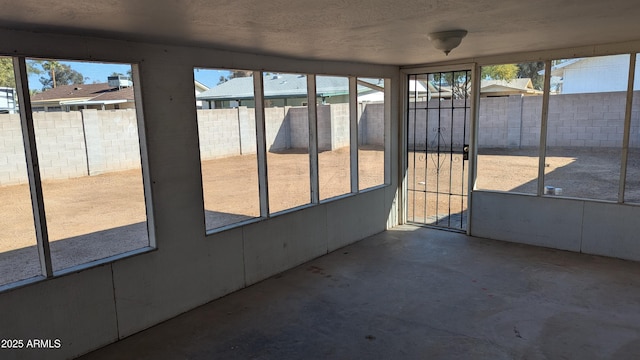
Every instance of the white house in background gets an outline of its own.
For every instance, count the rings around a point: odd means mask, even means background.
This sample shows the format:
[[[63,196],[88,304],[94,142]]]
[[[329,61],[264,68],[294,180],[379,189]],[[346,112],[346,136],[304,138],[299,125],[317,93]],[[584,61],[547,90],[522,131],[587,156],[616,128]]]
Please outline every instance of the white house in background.
[[[12,114],[17,112],[18,108],[16,98],[17,100],[17,95],[15,89],[10,87],[0,87],[0,114],[8,114],[6,113]]]
[[[629,55],[618,55],[572,59],[552,67],[552,91],[561,94],[590,93],[603,92],[626,91],[629,65]],[[640,89],[640,76],[639,67],[636,67],[635,72],[636,81],[634,85],[634,90]]]
[[[209,87],[200,82],[196,80],[194,80],[195,93],[196,97],[200,94],[210,89],[209,88]],[[196,100],[196,105],[197,109],[202,109],[202,101],[200,100]]]

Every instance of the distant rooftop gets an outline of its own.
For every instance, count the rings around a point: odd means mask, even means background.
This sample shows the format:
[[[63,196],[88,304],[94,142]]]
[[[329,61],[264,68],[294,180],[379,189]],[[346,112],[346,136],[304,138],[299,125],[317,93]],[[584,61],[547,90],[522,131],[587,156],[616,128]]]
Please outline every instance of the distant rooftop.
[[[307,95],[307,80],[305,75],[297,74],[272,74],[270,75],[265,75],[263,81],[265,98],[303,97]],[[231,79],[208,90],[198,95],[196,99],[201,100],[242,99],[250,99],[254,97],[253,88],[253,77],[240,77]],[[345,95],[349,93],[349,83],[348,78],[344,77],[326,76],[317,76],[316,79],[317,96],[322,97]],[[358,94],[376,91],[371,88],[358,84]],[[383,85],[378,83],[378,79],[364,79],[360,78],[359,80],[364,80],[371,83],[374,87],[383,87]]]
[[[86,84],[62,85],[32,95],[31,100],[35,102],[52,101],[60,101],[81,99],[95,101],[129,100],[134,101],[133,87],[119,88],[110,87],[108,83],[99,83],[97,84]]]

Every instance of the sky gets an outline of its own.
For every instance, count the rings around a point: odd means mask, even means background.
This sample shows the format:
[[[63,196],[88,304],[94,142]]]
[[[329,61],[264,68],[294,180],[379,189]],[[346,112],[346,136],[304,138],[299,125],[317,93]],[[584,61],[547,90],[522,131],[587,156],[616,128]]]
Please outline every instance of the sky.
[[[130,65],[124,64],[89,62],[65,61],[59,61],[62,63],[68,65],[73,69],[81,73],[85,78],[85,83],[103,83],[107,82],[107,77],[116,72],[126,75],[130,69]],[[194,72],[195,79],[200,82],[209,87],[213,87],[218,84],[220,76],[225,76],[229,74],[229,71],[222,70],[196,69]],[[37,90],[42,90],[42,85],[39,79],[45,74],[31,74],[28,76],[30,89]]]

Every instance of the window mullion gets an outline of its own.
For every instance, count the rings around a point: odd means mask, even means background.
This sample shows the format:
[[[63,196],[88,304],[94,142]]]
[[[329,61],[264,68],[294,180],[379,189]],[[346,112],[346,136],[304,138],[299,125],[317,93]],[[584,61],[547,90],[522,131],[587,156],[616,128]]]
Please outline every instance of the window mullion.
[[[627,171],[629,147],[631,121],[633,101],[634,84],[635,80],[636,58],[636,54],[630,54],[630,59],[627,91],[626,98],[626,103],[624,125],[624,131],[622,147],[622,154],[619,186],[618,199],[618,203],[623,203],[625,194]]]
[[[391,98],[392,92],[391,79],[384,79],[384,105],[383,136],[383,144],[384,166],[384,175],[383,173],[384,184],[391,184],[392,180],[391,175],[391,127]]]
[[[541,118],[541,123],[539,157],[538,180],[538,184],[537,195],[540,196],[544,194],[545,169],[547,136],[548,122],[548,116],[550,92],[550,83],[552,66],[551,64],[551,60],[545,60],[545,73],[543,95],[543,100]]]
[[[359,190],[358,147],[359,149],[358,138],[358,105],[357,78],[355,77],[349,77],[349,105],[350,127],[350,157],[351,193],[357,193]]]
[[[264,88],[262,72],[258,71],[253,71],[255,105],[255,113],[257,148],[258,173],[260,205],[260,215],[265,218],[269,216],[269,200],[268,185],[267,166],[266,143],[265,118],[264,97]]]
[[[28,177],[36,230],[37,245],[40,261],[42,274],[48,277],[53,277],[53,270],[49,243],[44,203],[40,170],[39,168],[34,126],[29,93],[27,69],[26,68],[26,62],[24,57],[14,57],[13,62],[16,80],[16,86],[19,103],[21,105],[20,112],[21,125],[26,159]]]
[[[319,203],[319,184],[318,161],[318,143],[317,126],[316,85],[316,76],[310,73],[307,77],[308,114],[309,140],[308,146],[310,165],[310,179],[311,203],[315,204]]]

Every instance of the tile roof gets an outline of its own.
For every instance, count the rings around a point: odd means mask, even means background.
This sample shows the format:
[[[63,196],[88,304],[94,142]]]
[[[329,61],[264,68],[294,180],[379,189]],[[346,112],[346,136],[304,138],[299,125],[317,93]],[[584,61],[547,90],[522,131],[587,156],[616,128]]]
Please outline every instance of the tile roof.
[[[121,100],[134,100],[133,87],[119,89],[110,87],[107,83],[99,83],[97,84],[86,84],[64,85],[57,86],[56,88],[46,90],[31,96],[31,100],[36,102],[41,101],[63,100],[70,99],[82,99],[94,101]]]

